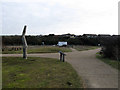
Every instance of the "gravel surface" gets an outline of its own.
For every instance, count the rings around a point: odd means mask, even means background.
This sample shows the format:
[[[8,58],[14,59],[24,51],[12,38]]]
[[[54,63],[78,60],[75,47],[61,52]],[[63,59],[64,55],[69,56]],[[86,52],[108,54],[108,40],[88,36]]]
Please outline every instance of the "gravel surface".
[[[90,88],[118,88],[118,70],[115,69],[108,65],[96,58],[96,53],[101,50],[99,49],[84,51],[76,51],[75,49],[71,49],[74,51],[72,52],[67,54],[67,58],[66,56],[68,62],[70,63],[82,78],[85,84],[85,87]]]

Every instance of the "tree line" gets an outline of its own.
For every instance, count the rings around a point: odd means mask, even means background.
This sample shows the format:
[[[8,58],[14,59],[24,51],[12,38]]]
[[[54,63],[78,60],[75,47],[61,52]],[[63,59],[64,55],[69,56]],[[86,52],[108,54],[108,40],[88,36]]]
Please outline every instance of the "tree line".
[[[26,36],[26,38],[28,45],[42,45],[42,43],[43,41],[45,45],[57,45],[59,41],[63,41],[68,42],[68,45],[90,45],[97,46],[100,42],[99,38],[95,37],[94,38],[80,37],[72,38],[65,36],[46,36],[48,35],[44,36],[32,36],[28,35],[30,36]],[[22,45],[22,41],[21,36],[15,35],[17,36],[2,36],[2,44],[5,45]]]
[[[52,35],[38,36],[34,36],[28,35],[30,36],[26,36],[27,44],[30,45],[42,45],[42,43],[43,41],[45,45],[57,45],[59,41],[63,41],[68,42],[68,45],[83,45],[98,46],[99,43],[102,47],[103,56],[105,57],[112,58],[118,60],[120,59],[120,52],[119,54],[120,48],[120,36],[115,35],[117,36],[102,37],[98,36],[96,37],[92,37],[80,36],[73,38],[68,37],[70,36],[62,36],[58,35],[60,36]],[[2,42],[3,46],[8,45],[22,45],[22,41],[21,36],[16,35],[14,36],[2,36]]]

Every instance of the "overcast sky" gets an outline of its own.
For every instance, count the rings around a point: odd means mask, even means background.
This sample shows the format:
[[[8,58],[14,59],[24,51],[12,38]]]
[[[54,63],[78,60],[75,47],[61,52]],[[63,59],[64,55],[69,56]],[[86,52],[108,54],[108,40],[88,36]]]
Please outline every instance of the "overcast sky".
[[[120,0],[3,0],[1,4],[2,4],[2,35],[21,35],[24,25],[27,25],[27,35],[31,35],[50,34],[62,34],[69,33],[78,35],[85,34],[109,34],[113,35],[114,34],[118,34],[118,1]]]

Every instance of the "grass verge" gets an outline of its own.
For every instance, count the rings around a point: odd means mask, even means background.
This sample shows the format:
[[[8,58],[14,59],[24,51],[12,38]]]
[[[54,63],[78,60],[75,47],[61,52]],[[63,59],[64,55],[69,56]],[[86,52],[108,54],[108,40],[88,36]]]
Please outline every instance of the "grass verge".
[[[97,46],[90,46],[80,45],[76,45],[78,46],[73,46],[73,48],[79,51],[81,51],[88,50],[100,48]]]
[[[30,57],[26,60],[20,57],[3,57],[2,60],[2,72],[3,84],[2,82],[3,88],[82,88],[82,83],[80,78],[77,74],[76,72],[69,63],[65,62],[60,62],[59,60],[55,59],[48,58]]]
[[[117,69],[120,70],[120,66],[119,68],[120,65],[120,62],[116,60],[108,59],[110,58],[105,58],[101,55],[98,53],[96,55],[97,58],[109,65],[112,66],[112,67]]]
[[[60,51],[65,52],[71,52],[71,49],[66,47],[62,47],[50,46],[29,46],[27,52],[30,53],[56,53]],[[10,47],[8,48],[7,48],[3,51],[1,52],[4,54],[21,54],[22,53],[22,49],[17,51],[13,50],[12,51]]]

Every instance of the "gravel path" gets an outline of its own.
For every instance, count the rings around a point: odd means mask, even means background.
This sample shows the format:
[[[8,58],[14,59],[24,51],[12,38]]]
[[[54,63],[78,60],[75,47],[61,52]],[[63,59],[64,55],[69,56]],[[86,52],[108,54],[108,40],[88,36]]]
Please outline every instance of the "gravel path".
[[[110,66],[108,65],[96,58],[96,54],[100,49],[91,50],[85,51],[77,51],[74,49],[73,48],[73,52],[67,54],[67,58],[66,56],[68,62],[70,63],[82,78],[85,84],[85,87],[90,88],[118,88],[118,71]]]
[[[66,61],[70,63],[77,72],[82,78],[84,82],[86,88],[118,88],[118,71],[110,66],[108,65],[96,58],[96,55],[95,54],[101,49],[97,49],[85,51],[78,51],[74,49],[71,50],[74,52],[65,53],[67,54],[66,59]],[[28,56],[33,57],[44,57],[55,58],[59,58],[59,53],[49,53],[45,54],[28,54]],[[22,58],[22,54],[5,54],[1,55],[4,57],[5,56],[15,57],[16,56],[21,56]]]

